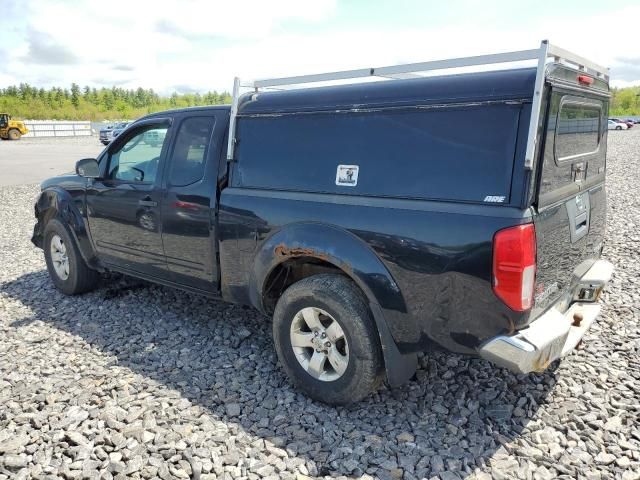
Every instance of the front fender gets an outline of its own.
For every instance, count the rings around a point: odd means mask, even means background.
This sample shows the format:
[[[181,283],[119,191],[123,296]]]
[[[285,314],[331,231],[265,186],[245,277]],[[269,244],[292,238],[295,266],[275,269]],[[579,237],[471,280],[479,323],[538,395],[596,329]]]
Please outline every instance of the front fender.
[[[295,223],[282,228],[263,243],[255,258],[250,283],[250,298],[252,303],[264,311],[263,294],[265,283],[273,269],[289,259],[299,257],[312,257],[329,263],[338,268],[353,280],[361,289],[367,298],[377,326],[384,355],[388,381],[393,386],[401,384],[414,374],[417,362],[416,354],[401,354],[391,334],[387,322],[389,317],[398,318],[390,312],[405,314],[407,310],[405,302],[399,287],[388,270],[372,249],[366,243],[350,232],[331,225],[316,223]]]
[[[90,238],[85,219],[81,212],[84,207],[84,192],[79,192],[75,197],[61,187],[49,187],[42,191],[35,205],[35,214],[37,221],[31,241],[39,248],[43,248],[45,226],[51,218],[55,218],[68,228],[69,232],[74,238],[83,258],[88,265],[96,266],[97,260]]]

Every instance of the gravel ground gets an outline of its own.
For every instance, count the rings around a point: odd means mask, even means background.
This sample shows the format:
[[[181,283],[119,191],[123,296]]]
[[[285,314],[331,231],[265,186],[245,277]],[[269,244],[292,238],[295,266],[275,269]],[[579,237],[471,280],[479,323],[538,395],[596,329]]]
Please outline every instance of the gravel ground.
[[[618,266],[613,282],[604,295],[603,315],[587,336],[584,347],[545,373],[515,376],[484,361],[437,351],[421,357],[416,379],[395,390],[384,389],[354,407],[335,409],[310,401],[291,388],[276,363],[268,321],[252,310],[212,301],[167,288],[118,281],[84,296],[69,299],[56,292],[48,280],[41,252],[29,244],[33,201],[38,189],[32,185],[0,189],[0,407],[0,478],[273,478],[360,476],[399,479],[429,478],[640,479],[640,329],[638,324],[640,215],[640,127],[628,132],[611,132],[609,139],[609,234],[604,255]]]

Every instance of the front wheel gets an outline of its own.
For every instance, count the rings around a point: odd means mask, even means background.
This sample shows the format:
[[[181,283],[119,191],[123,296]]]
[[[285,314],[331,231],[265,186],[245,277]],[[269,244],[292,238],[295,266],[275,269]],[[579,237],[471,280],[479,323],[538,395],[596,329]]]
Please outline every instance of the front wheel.
[[[341,275],[323,274],[306,278],[290,286],[279,299],[274,313],[273,332],[275,346],[280,362],[291,381],[311,398],[333,405],[341,405],[359,401],[376,389],[382,380],[383,366],[382,352],[376,328],[363,295],[354,283]]]
[[[66,295],[73,295],[87,292],[94,289],[99,279],[99,273],[89,268],[82,257],[74,241],[63,224],[54,218],[47,223],[44,234],[44,253],[49,275],[56,288]]]
[[[18,140],[21,138],[21,134],[19,130],[15,129],[10,129],[8,132],[8,138],[11,140]]]

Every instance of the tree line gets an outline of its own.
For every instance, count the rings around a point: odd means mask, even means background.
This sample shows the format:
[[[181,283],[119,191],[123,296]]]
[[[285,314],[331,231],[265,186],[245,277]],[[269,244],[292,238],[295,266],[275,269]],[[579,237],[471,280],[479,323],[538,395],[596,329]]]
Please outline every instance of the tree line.
[[[152,89],[125,89],[117,87],[96,89],[86,86],[82,88],[74,82],[69,88],[54,87],[47,89],[34,87],[25,82],[19,85],[0,88],[0,112],[7,112],[15,118],[41,120],[90,120],[94,121],[137,118],[149,113],[168,109],[194,106],[231,103],[231,98],[228,92],[211,91],[203,94],[197,93],[178,94],[174,92],[171,96],[161,96]]]
[[[610,102],[610,116],[626,116],[624,115],[640,116],[640,87],[629,87],[625,88],[613,88],[611,92],[612,96]]]
[[[0,88],[0,112],[6,112],[17,118],[27,119],[90,120],[94,121],[138,118],[146,114],[168,109],[204,105],[228,104],[232,101],[229,92],[211,91],[203,94],[197,93],[179,94],[174,92],[171,96],[161,96],[152,89],[125,89],[117,87],[96,89],[86,86],[82,88],[74,82],[69,88],[55,87],[48,89],[34,87],[25,82],[19,85]],[[610,116],[640,115],[640,87],[629,87],[611,89]]]

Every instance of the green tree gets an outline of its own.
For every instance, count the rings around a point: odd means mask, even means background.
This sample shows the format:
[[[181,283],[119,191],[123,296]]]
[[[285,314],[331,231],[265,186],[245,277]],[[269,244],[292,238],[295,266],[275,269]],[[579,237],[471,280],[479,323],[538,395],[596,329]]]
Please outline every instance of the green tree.
[[[73,106],[77,109],[79,107],[80,97],[80,88],[76,83],[72,83],[71,88],[71,102]]]

